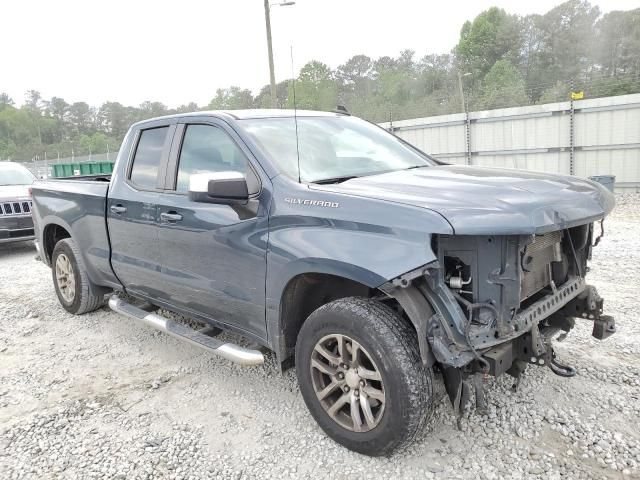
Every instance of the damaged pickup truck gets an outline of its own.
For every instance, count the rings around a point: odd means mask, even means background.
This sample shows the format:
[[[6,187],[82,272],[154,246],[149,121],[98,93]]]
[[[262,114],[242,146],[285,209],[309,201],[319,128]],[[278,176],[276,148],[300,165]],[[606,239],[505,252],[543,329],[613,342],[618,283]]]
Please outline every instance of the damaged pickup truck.
[[[384,455],[411,441],[427,420],[434,403],[433,381],[441,378],[457,412],[474,398],[477,409],[484,409],[481,376],[509,374],[518,380],[527,366],[548,366],[554,374],[570,377],[577,372],[555,356],[551,340],[570,331],[576,321],[591,321],[595,338],[604,339],[616,330],[613,318],[603,314],[603,301],[585,280],[592,251],[603,235],[603,219],[614,207],[613,195],[594,182],[567,176],[443,164],[380,128],[345,114],[279,110],[188,113],[145,121],[132,126],[123,142],[112,177],[52,181],[33,185],[33,214],[40,257],[50,267],[59,302],[71,313],[81,314],[101,307],[107,301],[112,310],[242,365],[262,364],[264,348],[272,350],[281,368],[296,367],[301,393],[313,417],[329,436],[346,447],[370,455]],[[208,325],[199,331],[160,315],[159,307],[184,315]],[[223,330],[235,331],[253,343],[239,346],[216,336]]]

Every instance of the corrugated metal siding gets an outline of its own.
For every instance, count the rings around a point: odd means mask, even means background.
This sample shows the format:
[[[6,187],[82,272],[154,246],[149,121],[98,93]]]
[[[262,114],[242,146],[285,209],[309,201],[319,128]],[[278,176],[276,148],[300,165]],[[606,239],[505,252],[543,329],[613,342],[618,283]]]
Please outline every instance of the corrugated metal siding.
[[[471,164],[505,168],[516,168],[563,174],[570,174],[571,120],[569,101],[550,104],[475,112],[469,113]],[[621,96],[582,100],[574,102],[574,174],[583,177],[595,175],[616,175],[616,191],[640,191],[640,94]],[[396,134],[421,149],[445,161],[458,164],[466,163],[466,134],[464,114],[454,114],[393,122],[393,129]],[[389,123],[380,124],[389,129]]]

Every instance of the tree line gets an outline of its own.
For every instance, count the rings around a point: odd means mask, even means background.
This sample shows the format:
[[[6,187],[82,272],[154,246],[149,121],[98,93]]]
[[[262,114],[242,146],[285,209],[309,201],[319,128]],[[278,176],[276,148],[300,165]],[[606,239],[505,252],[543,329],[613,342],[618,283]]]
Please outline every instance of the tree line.
[[[320,61],[311,60],[302,67],[295,81],[287,80],[277,84],[277,106],[291,109],[294,105],[301,109],[333,110],[341,104],[354,114],[376,122],[459,112],[465,107],[471,110],[499,108],[567,100],[571,91],[584,91],[585,98],[640,92],[640,9],[603,13],[585,0],[569,0],[541,15],[516,16],[496,7],[490,8],[462,26],[458,43],[450,53],[419,56],[412,50],[403,50],[397,57],[356,55],[334,69]],[[42,158],[45,150],[50,157],[116,151],[129,125],[143,119],[167,114],[208,109],[267,108],[271,105],[269,85],[265,85],[255,96],[249,89],[234,86],[217,89],[209,105],[202,106],[192,103],[172,109],[161,103],[148,101],[136,107],[109,101],[95,108],[84,102],[68,103],[61,97],[45,99],[35,90],[28,91],[23,105],[19,106],[6,94],[0,92],[0,159],[30,160],[35,154]]]

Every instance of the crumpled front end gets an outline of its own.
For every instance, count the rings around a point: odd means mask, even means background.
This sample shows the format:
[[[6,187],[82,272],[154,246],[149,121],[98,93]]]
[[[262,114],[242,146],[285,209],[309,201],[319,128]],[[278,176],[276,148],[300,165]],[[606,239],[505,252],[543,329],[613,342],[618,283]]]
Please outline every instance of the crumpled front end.
[[[561,339],[573,328],[576,317],[593,322],[593,336],[602,340],[615,332],[614,318],[603,314],[603,302],[594,287],[587,284],[585,278],[592,252],[604,232],[602,221],[530,235],[441,235],[433,237],[432,246],[438,260],[387,283],[382,289],[396,300],[417,328],[424,363],[438,365],[443,372],[447,389],[455,407],[465,405],[475,376],[487,374],[497,376],[506,372],[518,379],[528,365],[548,366],[558,375],[573,376],[576,369],[562,364],[553,351],[552,340],[559,335]],[[479,397],[477,406],[483,403]]]

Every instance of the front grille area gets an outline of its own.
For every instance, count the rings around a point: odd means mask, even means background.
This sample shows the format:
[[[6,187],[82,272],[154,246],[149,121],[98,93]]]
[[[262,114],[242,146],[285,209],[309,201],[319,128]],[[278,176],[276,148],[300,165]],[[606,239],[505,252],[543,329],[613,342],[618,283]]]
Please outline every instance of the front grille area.
[[[32,201],[14,201],[10,202],[0,202],[0,216],[21,215],[26,215],[31,213],[32,207]]]
[[[541,235],[536,235],[534,242],[528,245],[522,258],[521,297],[521,301],[530,297],[551,284],[552,277],[551,266],[552,262],[560,260],[559,255],[559,248],[562,237],[562,231],[557,231]]]

